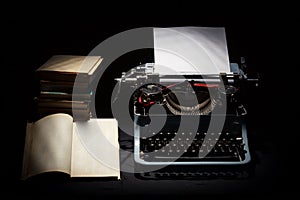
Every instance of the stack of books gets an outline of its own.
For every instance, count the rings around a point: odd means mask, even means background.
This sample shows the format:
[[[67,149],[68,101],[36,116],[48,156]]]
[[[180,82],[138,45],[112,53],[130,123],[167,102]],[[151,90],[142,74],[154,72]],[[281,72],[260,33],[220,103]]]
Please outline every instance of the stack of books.
[[[86,56],[64,55],[54,55],[46,63],[36,70],[37,77],[39,81],[40,87],[39,93],[35,99],[36,105],[36,113],[39,118],[56,113],[64,113],[72,115],[75,120],[87,120],[91,117],[90,104],[93,93],[93,89],[92,87],[100,65],[103,59],[99,56]]]

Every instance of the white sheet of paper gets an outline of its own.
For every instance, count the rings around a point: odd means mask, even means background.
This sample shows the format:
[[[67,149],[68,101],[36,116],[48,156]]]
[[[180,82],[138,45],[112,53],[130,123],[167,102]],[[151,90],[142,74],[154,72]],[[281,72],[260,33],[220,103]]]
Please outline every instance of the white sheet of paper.
[[[230,66],[227,45],[225,31],[225,29],[221,27],[216,28],[206,27],[175,27],[173,28],[154,28],[154,49],[155,71],[161,75],[172,74],[218,74],[222,72],[226,73],[230,73]]]

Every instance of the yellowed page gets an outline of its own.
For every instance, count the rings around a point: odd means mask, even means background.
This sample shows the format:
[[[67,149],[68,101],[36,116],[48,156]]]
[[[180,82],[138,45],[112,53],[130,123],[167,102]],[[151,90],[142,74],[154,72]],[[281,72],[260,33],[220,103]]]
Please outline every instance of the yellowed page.
[[[30,176],[45,172],[55,171],[64,172],[70,174],[71,162],[71,152],[73,125],[73,119],[70,115],[64,114],[54,114],[45,117],[34,123],[27,125],[26,137],[24,153],[23,167],[23,171],[22,178],[24,179]]]
[[[116,177],[120,179],[119,149],[118,136],[118,124],[116,119],[91,119],[86,122],[74,122],[74,128],[72,150],[72,154],[71,177]]]
[[[98,66],[102,60],[103,59],[99,56],[87,56],[67,55],[54,55],[44,64],[39,68],[38,67],[37,71],[52,71],[59,72],[80,73],[84,73],[89,74],[91,75]]]

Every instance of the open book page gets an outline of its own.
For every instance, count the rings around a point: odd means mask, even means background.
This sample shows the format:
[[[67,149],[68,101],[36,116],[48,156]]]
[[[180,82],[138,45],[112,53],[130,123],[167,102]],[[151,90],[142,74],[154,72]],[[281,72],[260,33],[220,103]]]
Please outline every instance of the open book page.
[[[118,124],[116,119],[91,119],[86,122],[74,122],[74,128],[72,150],[72,154],[71,177],[116,177],[120,179],[119,149],[118,136]]]
[[[45,172],[56,171],[62,172],[70,174],[71,164],[71,152],[73,125],[73,120],[71,116],[66,114],[54,114],[43,118],[36,122],[27,125],[26,139],[25,144],[23,166],[22,178],[24,179],[30,176]]]

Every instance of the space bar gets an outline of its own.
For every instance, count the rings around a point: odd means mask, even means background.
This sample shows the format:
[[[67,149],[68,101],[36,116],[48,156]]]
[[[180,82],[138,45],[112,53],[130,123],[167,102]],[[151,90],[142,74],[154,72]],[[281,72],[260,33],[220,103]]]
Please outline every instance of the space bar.
[[[162,156],[155,156],[156,159],[163,160],[171,160],[175,161],[175,160],[180,162],[187,161],[237,161],[240,160],[236,157],[232,156],[208,156],[200,158],[201,157],[180,157]]]

